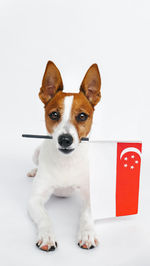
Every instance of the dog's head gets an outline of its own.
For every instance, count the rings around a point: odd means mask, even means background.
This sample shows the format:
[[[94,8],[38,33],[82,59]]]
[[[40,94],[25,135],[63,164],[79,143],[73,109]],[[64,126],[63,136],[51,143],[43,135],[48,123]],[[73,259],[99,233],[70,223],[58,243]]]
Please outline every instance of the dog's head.
[[[39,93],[39,97],[45,106],[45,117],[46,127],[49,133],[53,136],[57,149],[65,154],[68,154],[75,150],[80,142],[82,137],[86,137],[90,131],[92,123],[94,108],[96,104],[100,101],[101,96],[100,92],[101,82],[99,70],[97,65],[93,64],[88,70],[81,84],[79,93],[63,93],[63,84],[60,72],[53,62],[49,61],[47,64],[42,83],[42,86]]]

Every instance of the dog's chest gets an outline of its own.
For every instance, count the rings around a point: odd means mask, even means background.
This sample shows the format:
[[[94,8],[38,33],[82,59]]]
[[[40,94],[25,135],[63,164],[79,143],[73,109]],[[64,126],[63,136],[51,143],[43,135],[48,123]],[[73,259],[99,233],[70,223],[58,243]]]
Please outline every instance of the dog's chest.
[[[83,144],[82,143],[77,151],[76,151],[72,154],[68,156],[66,155],[60,154],[51,148],[52,149],[48,149],[48,147],[44,145],[43,146],[41,151],[40,162],[41,165],[49,179],[52,184],[56,187],[73,187],[80,186],[83,182],[84,184],[89,177],[88,174],[88,149],[87,145]]]

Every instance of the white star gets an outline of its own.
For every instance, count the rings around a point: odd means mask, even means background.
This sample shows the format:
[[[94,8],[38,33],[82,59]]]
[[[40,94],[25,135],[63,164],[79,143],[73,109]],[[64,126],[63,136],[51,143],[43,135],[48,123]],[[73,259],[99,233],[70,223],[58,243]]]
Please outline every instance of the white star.
[[[124,167],[127,167],[127,164],[124,164]]]
[[[132,154],[131,158],[135,158],[134,154],[133,156]]]
[[[123,159],[127,161],[129,159],[126,157]]]
[[[129,168],[133,169],[135,167],[133,165]]]
[[[136,160],[135,163],[138,164],[138,160]]]

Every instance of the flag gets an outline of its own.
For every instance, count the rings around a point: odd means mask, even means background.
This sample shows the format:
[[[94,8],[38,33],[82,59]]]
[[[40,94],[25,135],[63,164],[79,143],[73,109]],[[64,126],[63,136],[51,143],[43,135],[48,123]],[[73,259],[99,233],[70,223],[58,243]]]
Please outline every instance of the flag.
[[[90,188],[91,206],[92,212],[94,219],[98,219],[119,216],[129,215],[133,214],[137,214],[138,210],[139,186],[140,170],[141,162],[142,142],[126,142],[104,141],[98,141],[96,142],[90,142],[90,151],[89,155],[90,163]]]

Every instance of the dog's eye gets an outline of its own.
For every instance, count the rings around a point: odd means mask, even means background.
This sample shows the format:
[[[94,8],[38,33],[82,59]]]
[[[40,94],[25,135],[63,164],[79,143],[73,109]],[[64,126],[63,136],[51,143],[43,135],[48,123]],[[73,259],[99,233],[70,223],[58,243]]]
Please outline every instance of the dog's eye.
[[[60,118],[60,113],[55,111],[51,113],[50,112],[49,117],[53,120],[54,120],[58,121]]]
[[[82,112],[83,113],[79,113],[76,117],[76,119],[79,123],[80,122],[87,120],[88,116],[86,113]]]

